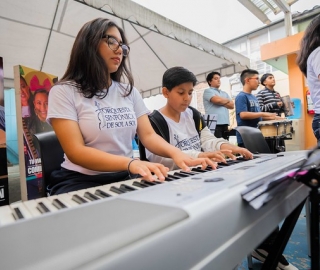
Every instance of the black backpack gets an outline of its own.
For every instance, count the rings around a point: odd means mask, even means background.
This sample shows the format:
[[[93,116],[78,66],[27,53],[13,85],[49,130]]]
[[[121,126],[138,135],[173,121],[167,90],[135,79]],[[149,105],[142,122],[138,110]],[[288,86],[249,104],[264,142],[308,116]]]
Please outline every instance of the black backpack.
[[[148,116],[151,124],[156,133],[163,138],[169,143],[170,143],[170,138],[169,129],[167,123],[165,119],[158,110],[155,110]],[[201,130],[207,126],[200,112],[196,109],[190,106],[189,107],[193,112],[193,117],[195,125],[195,127],[200,137],[200,134]],[[139,139],[139,149],[140,159],[148,161],[146,157],[145,147],[142,144]]]

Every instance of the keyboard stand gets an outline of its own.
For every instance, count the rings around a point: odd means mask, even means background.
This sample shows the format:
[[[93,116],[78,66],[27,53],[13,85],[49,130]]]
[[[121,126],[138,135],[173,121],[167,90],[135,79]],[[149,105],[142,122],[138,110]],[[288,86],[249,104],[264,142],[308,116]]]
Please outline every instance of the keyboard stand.
[[[320,178],[319,171],[319,166],[310,170],[306,174],[301,177],[297,180],[303,183],[311,189],[309,193],[310,207],[310,213],[306,213],[306,215],[310,215],[310,231],[311,253],[311,269],[320,269],[320,263],[319,254],[320,250],[319,245],[320,245],[319,238],[319,202],[320,204],[319,197]],[[307,209],[308,211],[308,206]]]
[[[320,249],[319,234],[319,201],[320,176],[319,172],[320,166],[320,144],[314,150],[309,153],[307,159],[297,172],[293,175],[291,177],[297,181],[302,183],[310,188],[309,194],[310,206],[310,213],[306,212],[306,216],[310,215],[310,231],[311,253],[311,269],[320,269],[320,262],[319,253]],[[287,243],[299,216],[305,202],[304,201],[287,217],[273,246],[273,248],[268,255],[264,264],[263,265],[262,270],[275,269],[279,259]],[[306,211],[309,211],[308,206]]]
[[[319,173],[320,163],[320,159],[319,146],[308,154],[308,158],[305,163],[301,165],[300,169],[294,175],[290,176],[297,181],[302,183],[310,188],[309,194],[310,206],[310,213],[306,212],[306,216],[310,215],[310,230],[311,252],[311,269],[320,269],[320,262],[319,253],[320,249],[319,234],[319,197],[320,177]],[[287,243],[302,210],[306,199],[301,204],[297,206],[295,210],[286,218],[272,249],[268,255],[261,270],[276,269],[280,257]],[[307,207],[305,211],[309,211],[309,207]]]
[[[300,205],[298,205],[294,211],[285,219],[283,224],[277,237],[261,269],[262,270],[276,269],[280,258],[285,248],[294,228],[302,210],[305,203],[305,201],[303,201]]]

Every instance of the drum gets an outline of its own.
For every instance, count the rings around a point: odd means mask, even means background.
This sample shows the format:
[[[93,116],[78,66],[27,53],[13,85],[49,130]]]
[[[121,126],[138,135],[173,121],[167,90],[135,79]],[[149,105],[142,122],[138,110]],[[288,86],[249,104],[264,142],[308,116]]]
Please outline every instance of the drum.
[[[292,121],[287,119],[283,119],[285,120],[275,120],[265,121],[261,121],[258,123],[258,127],[261,131],[264,137],[284,137],[291,136],[292,134]]]

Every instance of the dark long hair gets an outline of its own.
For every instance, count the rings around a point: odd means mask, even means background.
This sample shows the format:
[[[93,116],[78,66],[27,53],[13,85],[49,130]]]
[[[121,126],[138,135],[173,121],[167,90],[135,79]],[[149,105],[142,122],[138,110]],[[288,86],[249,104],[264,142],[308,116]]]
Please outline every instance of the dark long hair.
[[[111,27],[115,27],[119,30],[123,44],[128,44],[125,36],[123,30],[112,21],[105,18],[98,18],[86,23],[80,30],[73,45],[68,66],[66,71],[58,84],[71,84],[77,87],[78,89],[85,97],[90,98],[96,96],[103,98],[107,95],[109,86],[111,82],[109,80],[109,71],[104,61],[98,52],[98,46],[106,32]],[[125,96],[129,96],[132,91],[134,83],[133,78],[126,64],[127,57],[124,57],[117,71],[110,74],[111,79],[118,82],[122,82],[127,81],[128,85],[126,89],[127,92]],[[107,93],[101,91],[107,87]]]
[[[305,32],[300,44],[300,51],[297,58],[297,63],[302,73],[306,76],[307,76],[307,60],[309,56],[316,48],[320,46],[320,15],[318,15],[312,20],[305,31]]]

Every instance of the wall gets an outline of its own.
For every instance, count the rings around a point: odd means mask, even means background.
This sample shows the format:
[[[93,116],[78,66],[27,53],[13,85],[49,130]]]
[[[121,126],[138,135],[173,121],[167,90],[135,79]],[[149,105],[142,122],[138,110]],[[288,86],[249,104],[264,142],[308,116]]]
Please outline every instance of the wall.
[[[5,105],[6,123],[6,132],[7,154],[7,158],[8,160],[11,164],[15,165],[19,163],[18,152],[17,131],[16,115],[15,96],[15,90],[13,89],[7,89],[4,91],[4,95],[6,106]]]

